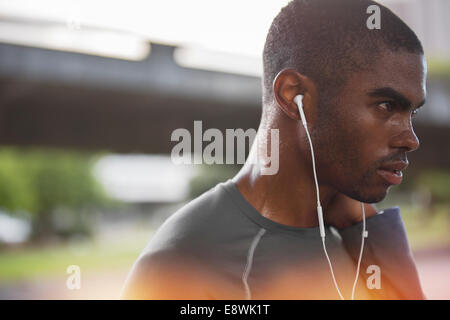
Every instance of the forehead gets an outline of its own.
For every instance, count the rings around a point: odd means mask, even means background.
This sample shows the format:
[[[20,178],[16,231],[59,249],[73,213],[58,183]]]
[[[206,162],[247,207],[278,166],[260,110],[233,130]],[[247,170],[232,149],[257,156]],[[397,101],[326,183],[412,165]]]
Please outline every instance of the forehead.
[[[390,87],[403,95],[415,104],[420,102],[426,97],[426,64],[423,55],[404,52],[393,52],[389,51],[384,53],[379,57],[364,71],[355,73],[349,80],[346,87],[356,89],[361,93],[367,93],[374,89]]]

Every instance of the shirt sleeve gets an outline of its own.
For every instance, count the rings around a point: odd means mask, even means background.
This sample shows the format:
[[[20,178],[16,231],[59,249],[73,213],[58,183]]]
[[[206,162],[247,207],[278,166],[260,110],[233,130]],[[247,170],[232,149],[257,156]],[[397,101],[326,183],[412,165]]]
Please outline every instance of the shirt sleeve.
[[[367,285],[368,281],[373,281],[372,272],[379,272],[380,277],[379,288],[373,288],[369,290],[375,299],[399,299],[403,300],[416,299],[425,299],[421,286],[417,271],[404,226],[401,216],[399,207],[393,207],[380,212],[366,220],[366,229],[368,232],[368,236],[365,240],[364,249],[361,264],[361,270],[360,274],[364,281],[359,281],[360,285]],[[363,223],[361,222],[340,230],[339,230],[343,243],[353,260],[357,263],[360,254]]]

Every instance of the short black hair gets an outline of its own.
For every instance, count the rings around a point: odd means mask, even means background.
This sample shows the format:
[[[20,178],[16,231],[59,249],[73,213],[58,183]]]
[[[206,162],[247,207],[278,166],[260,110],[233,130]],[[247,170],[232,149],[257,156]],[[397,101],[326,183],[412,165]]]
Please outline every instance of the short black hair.
[[[423,54],[423,47],[415,34],[400,18],[387,8],[374,1],[366,0],[293,0],[284,7],[274,19],[269,29],[263,51],[263,84],[264,88],[263,103],[269,103],[273,100],[272,91],[272,83],[277,74],[284,68],[293,68],[312,79],[320,89],[330,92],[342,85],[351,73],[369,67],[384,49],[395,51],[403,50],[412,53]],[[380,9],[381,29],[368,29],[366,20],[371,16],[367,12],[367,8],[372,5],[377,5]]]

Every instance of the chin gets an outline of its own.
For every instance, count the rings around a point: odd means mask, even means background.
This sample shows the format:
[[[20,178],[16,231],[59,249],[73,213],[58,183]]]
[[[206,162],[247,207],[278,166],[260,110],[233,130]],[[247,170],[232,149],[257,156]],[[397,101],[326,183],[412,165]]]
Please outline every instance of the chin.
[[[366,173],[360,180],[347,187],[349,187],[350,191],[347,195],[352,198],[361,202],[368,203],[377,203],[385,199],[390,189],[391,185],[384,183],[380,183],[379,179],[376,176],[376,174],[370,173]]]
[[[389,188],[383,187],[379,187],[379,186],[371,188],[366,186],[366,187],[355,188],[353,189],[349,192],[345,192],[343,193],[355,200],[366,203],[377,203],[383,200],[387,196]]]
[[[387,192],[383,193],[385,194],[379,195],[374,195],[370,197],[366,198],[365,198],[363,202],[368,203],[377,203],[383,201],[387,194]]]

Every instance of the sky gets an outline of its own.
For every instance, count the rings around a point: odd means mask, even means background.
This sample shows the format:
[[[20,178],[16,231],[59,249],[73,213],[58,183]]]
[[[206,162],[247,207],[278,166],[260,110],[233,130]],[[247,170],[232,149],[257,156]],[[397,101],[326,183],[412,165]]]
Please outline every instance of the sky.
[[[100,28],[106,30],[123,32],[158,42],[195,47],[201,47],[208,50],[235,53],[246,55],[257,55],[262,48],[266,33],[272,19],[288,0],[244,0],[229,0],[225,1],[205,0],[173,0],[169,1],[141,0],[114,1],[96,0],[80,0],[76,1],[58,0],[0,0],[0,17],[27,19],[36,22],[41,21],[54,22],[60,27],[78,30],[85,28]]]
[[[262,74],[261,55],[267,31],[273,18],[289,0],[113,0],[0,0],[0,41],[9,43],[84,53],[130,60],[142,60],[151,53],[150,41],[182,47],[175,52],[175,59],[181,66],[258,76]],[[407,0],[381,0],[384,4],[403,2]]]

